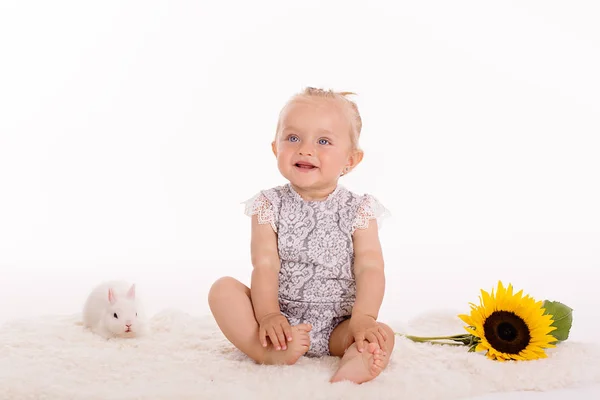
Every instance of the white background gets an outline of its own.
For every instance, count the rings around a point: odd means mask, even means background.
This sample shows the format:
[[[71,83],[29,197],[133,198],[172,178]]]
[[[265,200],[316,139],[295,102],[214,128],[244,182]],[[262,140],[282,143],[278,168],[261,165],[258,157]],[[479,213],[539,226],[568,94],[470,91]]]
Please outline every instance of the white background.
[[[241,203],[262,189],[283,183],[270,148],[279,110],[291,95],[308,85],[354,92],[364,120],[361,144],[366,153],[363,163],[340,183],[357,193],[373,193],[393,213],[380,230],[387,270],[387,293],[380,317],[393,324],[432,309],[446,308],[467,313],[469,302],[478,302],[479,288],[490,290],[500,279],[538,298],[559,300],[575,308],[572,340],[596,338],[599,317],[596,274],[600,266],[600,32],[596,2],[528,1],[482,2],[408,1],[196,2],[1,2],[0,11],[0,320],[47,314],[78,313],[90,288],[104,279],[122,278],[136,282],[150,314],[171,306],[198,316],[209,313],[206,297],[212,281],[227,274],[248,283],[251,270],[249,255],[250,222]]]

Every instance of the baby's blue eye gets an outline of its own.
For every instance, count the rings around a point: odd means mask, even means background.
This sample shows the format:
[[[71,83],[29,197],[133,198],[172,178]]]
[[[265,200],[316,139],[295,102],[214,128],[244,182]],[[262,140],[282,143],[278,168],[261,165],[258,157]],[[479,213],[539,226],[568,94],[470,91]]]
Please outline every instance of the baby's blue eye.
[[[295,136],[291,136],[287,139],[291,142],[297,142],[295,141],[300,140]]]
[[[326,139],[319,139],[318,143],[322,145],[330,144],[328,143],[330,142]]]

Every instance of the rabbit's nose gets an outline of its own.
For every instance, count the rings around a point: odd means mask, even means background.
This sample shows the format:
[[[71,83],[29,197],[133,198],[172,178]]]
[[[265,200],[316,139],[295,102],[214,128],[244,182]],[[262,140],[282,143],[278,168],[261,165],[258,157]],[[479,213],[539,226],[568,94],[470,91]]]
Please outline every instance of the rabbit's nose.
[[[125,325],[127,326],[125,327],[129,327],[127,328],[131,327],[132,324],[130,323]]]

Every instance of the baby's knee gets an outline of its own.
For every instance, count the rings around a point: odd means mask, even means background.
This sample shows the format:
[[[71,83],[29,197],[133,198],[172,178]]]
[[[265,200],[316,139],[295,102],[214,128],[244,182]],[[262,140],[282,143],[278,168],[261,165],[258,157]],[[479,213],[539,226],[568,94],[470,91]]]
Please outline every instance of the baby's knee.
[[[240,290],[240,287],[245,287],[242,283],[231,277],[227,276],[220,278],[214,282],[209,291],[208,296],[209,303],[213,303],[222,299],[229,297],[232,292],[236,290]]]

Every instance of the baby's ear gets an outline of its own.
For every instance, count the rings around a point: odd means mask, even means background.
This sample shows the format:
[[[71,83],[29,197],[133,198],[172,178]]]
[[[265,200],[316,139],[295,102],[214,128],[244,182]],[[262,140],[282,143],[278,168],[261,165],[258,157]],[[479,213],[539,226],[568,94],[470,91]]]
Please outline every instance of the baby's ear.
[[[132,285],[127,293],[127,297],[130,299],[135,299],[135,284],[132,284]]]
[[[108,291],[108,299],[111,304],[114,304],[116,301],[116,297],[114,292],[112,288],[109,288]]]
[[[362,160],[364,155],[363,151],[358,149],[354,149],[351,153],[348,159],[348,161],[347,166],[351,169],[355,168]]]
[[[271,144],[273,154],[277,157],[277,145],[276,141],[273,141]]]

